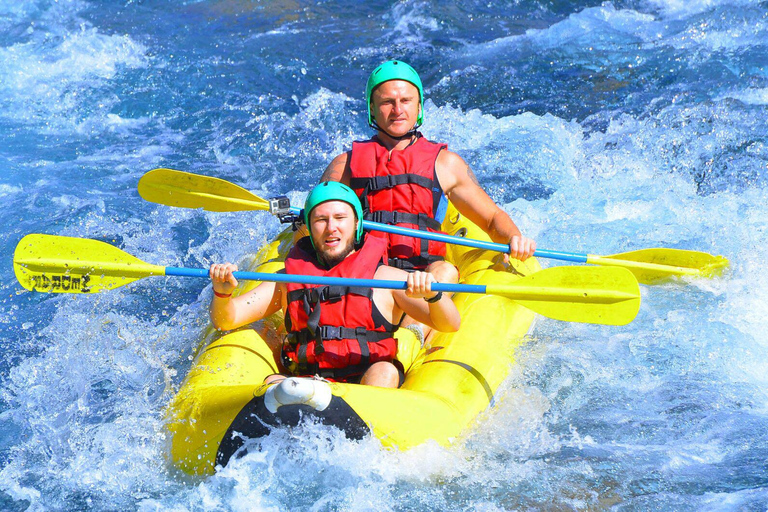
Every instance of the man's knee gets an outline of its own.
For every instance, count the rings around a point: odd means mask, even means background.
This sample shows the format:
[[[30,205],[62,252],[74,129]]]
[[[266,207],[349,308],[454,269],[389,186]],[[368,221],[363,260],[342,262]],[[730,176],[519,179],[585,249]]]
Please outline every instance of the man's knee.
[[[384,361],[379,361],[370,366],[361,379],[360,383],[364,385],[368,385],[380,387],[389,387],[394,388],[398,387],[400,379],[399,373],[396,367],[393,363]]]
[[[446,261],[436,261],[429,265],[426,270],[432,274],[437,282],[442,283],[457,283],[459,279],[459,273],[457,268],[452,264]]]

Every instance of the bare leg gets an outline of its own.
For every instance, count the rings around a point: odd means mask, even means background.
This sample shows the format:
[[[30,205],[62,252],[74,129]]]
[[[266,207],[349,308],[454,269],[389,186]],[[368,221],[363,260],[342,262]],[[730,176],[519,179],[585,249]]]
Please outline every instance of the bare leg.
[[[436,261],[429,265],[425,270],[433,275],[436,281],[440,283],[457,283],[459,278],[458,269],[452,264],[446,261]]]
[[[359,384],[381,387],[398,388],[400,378],[399,373],[395,365],[389,362],[382,361],[372,364],[364,374]]]
[[[425,270],[433,275],[435,279],[438,283],[458,283],[459,275],[457,268],[452,264],[446,261],[437,261],[429,265]],[[405,316],[401,324],[402,327],[408,327],[409,325],[416,324],[420,326],[423,333],[424,341],[428,338],[432,331],[431,328],[417,322],[409,316]],[[453,294],[448,293],[449,296]]]
[[[268,376],[264,379],[264,384],[270,384],[279,382],[283,380],[288,377],[286,375],[278,374],[272,374]]]

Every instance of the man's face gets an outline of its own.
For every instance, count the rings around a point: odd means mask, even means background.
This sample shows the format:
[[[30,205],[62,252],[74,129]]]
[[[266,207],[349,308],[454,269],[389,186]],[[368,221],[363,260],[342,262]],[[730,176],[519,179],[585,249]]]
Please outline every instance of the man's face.
[[[420,101],[418,89],[412,83],[402,80],[390,80],[378,86],[371,94],[372,102],[371,111],[378,126],[384,129],[388,133],[397,137],[402,136],[411,131],[417,122],[420,111]]]
[[[319,261],[330,267],[334,266],[344,260],[353,250],[357,224],[354,211],[351,205],[342,201],[327,201],[314,208],[310,213],[309,219],[312,238]]]

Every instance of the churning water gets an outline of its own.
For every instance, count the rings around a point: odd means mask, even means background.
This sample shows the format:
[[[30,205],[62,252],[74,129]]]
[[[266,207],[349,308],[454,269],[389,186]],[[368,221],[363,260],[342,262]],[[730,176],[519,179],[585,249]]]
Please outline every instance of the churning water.
[[[404,1],[393,3],[215,0],[193,1],[0,0],[0,367],[0,510],[605,510],[767,510],[768,495],[768,243],[768,2],[752,0],[503,1]],[[12,275],[11,256],[21,236],[32,232],[103,239],[152,264],[197,267],[224,260],[237,261],[278,232],[281,226],[265,213],[212,213],[168,208],[142,201],[135,190],[139,178],[151,168],[168,167],[225,178],[266,197],[286,193],[298,202],[334,156],[371,133],[365,122],[364,83],[373,66],[391,57],[408,61],[421,72],[426,87],[425,136],[447,143],[469,163],[488,192],[542,248],[603,254],[653,247],[693,249],[727,256],[733,265],[722,277],[644,287],[640,316],[625,328],[569,324],[541,318],[492,408],[450,449],[429,444],[405,453],[382,450],[377,441],[349,442],[334,430],[315,426],[273,433],[255,450],[204,481],[181,478],[166,467],[163,410],[185,375],[207,319],[208,283],[196,280],[149,278],[98,296],[47,295],[22,291]]]

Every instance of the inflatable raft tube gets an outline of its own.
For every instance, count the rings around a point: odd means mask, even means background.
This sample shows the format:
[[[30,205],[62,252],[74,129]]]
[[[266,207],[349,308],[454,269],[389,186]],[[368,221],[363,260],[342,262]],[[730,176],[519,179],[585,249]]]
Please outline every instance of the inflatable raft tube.
[[[490,295],[456,294],[453,298],[461,314],[462,326],[456,333],[436,333],[422,346],[410,329],[397,330],[398,358],[406,372],[404,384],[397,389],[328,382],[317,379],[288,379],[281,385],[265,386],[263,381],[266,376],[283,371],[279,359],[281,316],[277,315],[249,327],[223,333],[210,329],[186,378],[168,408],[166,425],[170,435],[170,462],[188,474],[203,475],[212,474],[218,465],[224,466],[243,446],[246,439],[266,436],[272,428],[295,425],[304,418],[340,428],[351,440],[373,435],[387,447],[406,449],[432,440],[446,446],[460,436],[479,414],[493,403],[495,393],[512,368],[514,351],[523,342],[533,323],[534,313],[506,298]],[[506,265],[499,253],[449,244],[447,258],[459,268],[463,284],[509,283],[542,269],[534,258]],[[286,231],[256,254],[249,268],[262,272],[274,272],[283,268],[282,262],[291,245],[292,233]],[[484,232],[450,208],[441,229],[452,235],[488,240]],[[244,283],[241,294],[259,283]]]

